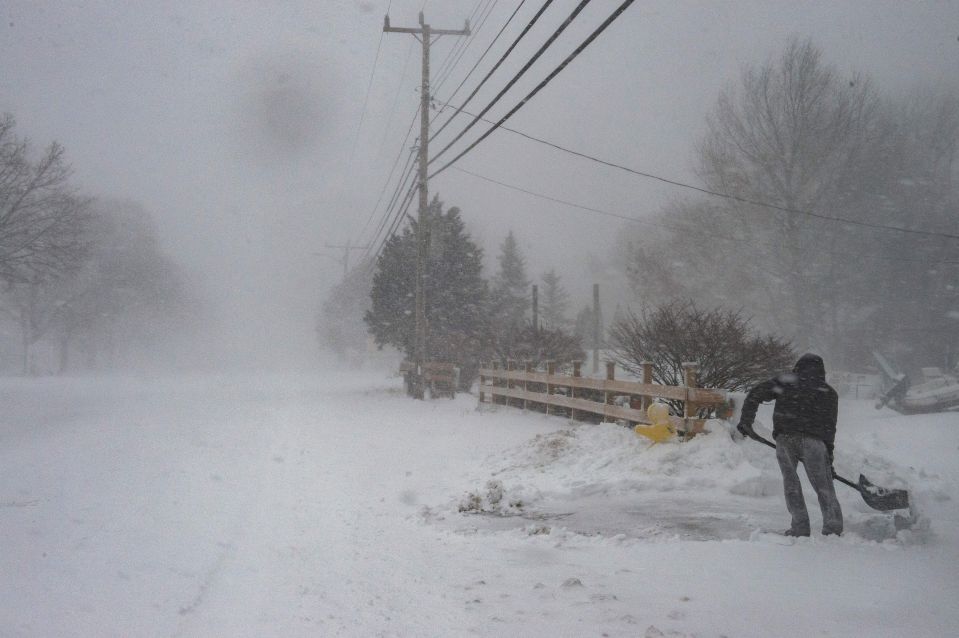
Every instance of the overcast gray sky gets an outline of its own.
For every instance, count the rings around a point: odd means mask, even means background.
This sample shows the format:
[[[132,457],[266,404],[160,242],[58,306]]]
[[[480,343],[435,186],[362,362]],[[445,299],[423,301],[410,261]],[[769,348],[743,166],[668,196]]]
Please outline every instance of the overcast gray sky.
[[[382,40],[362,128],[356,136],[387,6],[395,26],[415,25],[422,0],[86,1],[3,0],[0,45],[0,110],[15,114],[19,130],[40,145],[56,139],[65,145],[79,185],[90,194],[136,199],[154,213],[168,250],[201,289],[214,291],[224,343],[256,352],[309,356],[313,347],[312,320],[324,292],[341,274],[337,253],[321,254],[324,243],[365,242],[364,226],[416,108],[419,71],[418,44],[407,35],[387,34]],[[959,1],[762,1],[712,2],[639,0],[549,86],[512,119],[509,126],[664,177],[692,180],[693,148],[720,88],[737,78],[741,68],[778,54],[789,35],[810,36],[839,70],[868,72],[884,92],[903,92],[921,84],[952,84],[959,82]],[[553,266],[571,284],[578,305],[585,301],[584,257],[607,249],[623,224],[523,195],[451,170],[431,182],[431,191],[463,209],[467,226],[487,249],[489,263],[508,228],[513,228],[527,253],[533,276]],[[640,217],[684,192],[573,158],[499,131],[461,161],[461,167],[568,200]],[[500,116],[542,78],[618,5],[621,0],[595,0],[493,113]],[[558,0],[472,105],[483,106],[568,14],[576,0]],[[447,98],[520,1],[499,0],[449,80],[436,91],[438,100]],[[437,28],[459,28],[478,0],[431,0],[426,7],[427,21]],[[460,100],[542,3],[530,0],[459,95]],[[443,37],[434,48],[434,70],[443,61],[456,40]]]

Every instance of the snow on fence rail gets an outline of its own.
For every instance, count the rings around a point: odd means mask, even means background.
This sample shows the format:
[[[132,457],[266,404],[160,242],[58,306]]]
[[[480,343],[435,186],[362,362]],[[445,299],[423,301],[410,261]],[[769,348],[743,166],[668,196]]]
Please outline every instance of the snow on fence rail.
[[[583,420],[584,415],[598,415],[604,419],[623,420],[631,425],[636,423],[649,424],[645,409],[657,398],[683,402],[683,416],[670,415],[670,420],[677,433],[688,436],[704,431],[705,418],[698,418],[700,409],[725,411],[729,405],[726,390],[700,388],[696,386],[698,367],[695,363],[684,364],[685,386],[667,386],[652,383],[652,364],[643,364],[642,382],[615,380],[615,363],[606,362],[606,379],[581,377],[581,362],[572,362],[572,375],[556,374],[556,362],[546,362],[546,373],[533,370],[531,362],[524,362],[521,371],[514,361],[507,361],[504,369],[498,362],[481,366],[479,373],[479,401],[516,406],[520,402],[523,410],[533,407],[544,409],[547,414],[562,412],[575,420]],[[626,397],[625,402],[616,397]]]

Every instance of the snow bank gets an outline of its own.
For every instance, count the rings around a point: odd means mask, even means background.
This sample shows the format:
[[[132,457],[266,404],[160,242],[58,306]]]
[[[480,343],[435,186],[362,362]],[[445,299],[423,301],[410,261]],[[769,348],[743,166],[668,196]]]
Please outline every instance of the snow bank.
[[[486,458],[473,486],[446,507],[461,513],[534,520],[553,520],[557,526],[574,522],[579,531],[610,537],[621,535],[706,540],[757,539],[756,532],[789,526],[782,495],[782,479],[774,454],[766,447],[738,437],[730,423],[716,420],[708,422],[709,433],[685,442],[653,443],[618,424],[572,424],[552,432],[538,434],[524,443]],[[836,470],[855,481],[860,470],[878,485],[909,489],[913,502],[913,512],[883,513],[868,508],[855,490],[836,484],[846,519],[847,538],[908,543],[928,541],[931,527],[922,505],[945,496],[945,488],[934,475],[895,463],[872,447],[849,439],[836,454]],[[804,478],[807,505],[815,527],[819,514],[816,498]],[[758,420],[756,429],[770,439],[768,429]],[[542,532],[542,524],[531,528]]]

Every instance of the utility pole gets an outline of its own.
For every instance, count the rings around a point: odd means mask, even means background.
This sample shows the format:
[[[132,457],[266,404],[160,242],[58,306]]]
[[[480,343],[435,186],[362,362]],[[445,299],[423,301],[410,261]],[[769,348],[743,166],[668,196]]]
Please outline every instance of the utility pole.
[[[340,249],[344,250],[343,256],[340,260],[340,262],[343,266],[343,273],[344,281],[349,271],[349,259],[350,251],[355,250],[367,250],[370,246],[354,246],[348,241],[346,245],[337,245],[325,244],[325,248],[330,249]],[[320,256],[324,253],[312,253],[316,256]]]
[[[349,270],[349,259],[350,251],[355,250],[365,250],[369,248],[369,246],[352,246],[348,240],[346,245],[337,245],[325,244],[325,247],[329,249],[342,249],[344,252],[341,262],[343,266],[343,275],[345,280]]]
[[[413,35],[422,43],[421,121],[418,160],[419,200],[417,231],[417,253],[415,295],[415,328],[413,390],[413,397],[423,399],[425,390],[422,375],[422,367],[425,361],[427,350],[427,331],[425,305],[426,291],[425,287],[426,262],[429,248],[428,243],[427,215],[428,207],[428,177],[427,166],[429,159],[428,154],[430,91],[430,73],[429,62],[430,46],[434,37],[438,38],[444,35],[469,36],[470,32],[468,19],[463,30],[434,29],[425,22],[424,14],[419,12],[419,28],[391,27],[388,13],[385,17],[383,31],[389,33],[405,33]]]
[[[532,312],[533,322],[532,322],[534,334],[538,336],[540,323],[539,325],[538,295],[538,287],[535,283],[532,287]]]
[[[599,350],[602,339],[601,334],[601,325],[599,284],[595,283],[593,287],[593,345],[592,372],[597,373],[599,369]]]

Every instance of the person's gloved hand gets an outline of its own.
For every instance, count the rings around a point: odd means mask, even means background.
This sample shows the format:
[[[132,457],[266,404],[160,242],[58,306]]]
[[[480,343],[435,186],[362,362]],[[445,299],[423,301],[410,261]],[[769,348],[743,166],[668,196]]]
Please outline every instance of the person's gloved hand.
[[[755,433],[751,426],[746,425],[741,422],[735,428],[745,437],[751,438],[755,439]]]

